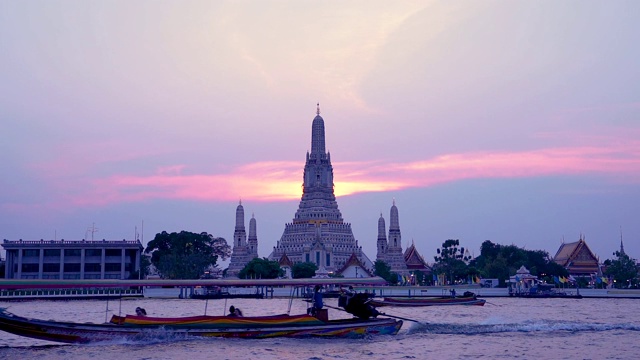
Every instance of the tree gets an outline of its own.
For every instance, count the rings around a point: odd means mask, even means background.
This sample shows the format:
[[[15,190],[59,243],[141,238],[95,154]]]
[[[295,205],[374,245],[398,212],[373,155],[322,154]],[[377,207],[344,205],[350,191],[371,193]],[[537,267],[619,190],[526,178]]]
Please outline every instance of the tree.
[[[225,239],[220,237],[215,237],[205,232],[199,234],[185,231],[169,233],[165,231],[156,234],[155,238],[150,242],[144,252],[151,255],[151,263],[157,268],[159,272],[164,278],[173,279],[196,279],[202,276],[207,269],[216,265],[218,258],[225,259],[230,256],[231,250]]]
[[[151,262],[150,261],[149,256],[142,254],[140,254],[140,269],[141,270],[132,272],[129,278],[132,279],[141,279],[146,278],[147,275],[149,275]]]
[[[637,286],[637,280],[638,272],[636,262],[635,260],[631,258],[624,252],[617,251],[613,254],[617,258],[613,260],[605,260],[606,269],[605,274],[613,276],[615,281],[616,287],[626,287]]]
[[[314,274],[318,268],[315,263],[311,262],[301,262],[293,265],[292,270],[292,278],[311,278],[316,275]]]
[[[442,273],[446,274],[450,282],[454,283],[456,279],[465,278],[468,274],[466,261],[467,262],[472,258],[464,255],[464,247],[459,247],[460,244],[458,239],[449,239],[444,242],[443,243],[441,248],[437,250],[438,255],[434,257],[435,261],[434,267],[437,273]]]
[[[245,279],[273,279],[284,276],[284,270],[280,268],[279,262],[275,261],[271,261],[266,258],[254,258],[239,272],[238,277]]]
[[[391,276],[392,278],[392,274],[390,266],[385,262],[381,260],[376,260],[374,264],[374,274],[382,278],[388,282],[391,283],[392,281]],[[394,277],[398,278],[396,277],[394,273]]]
[[[489,278],[498,278],[503,286],[508,279],[510,275],[514,275],[521,266],[525,266],[532,274],[553,283],[553,276],[568,276],[567,270],[552,259],[546,251],[538,250],[526,250],[513,245],[503,245],[495,244],[486,239],[481,246],[481,254],[469,264],[475,267],[480,273],[482,277]]]

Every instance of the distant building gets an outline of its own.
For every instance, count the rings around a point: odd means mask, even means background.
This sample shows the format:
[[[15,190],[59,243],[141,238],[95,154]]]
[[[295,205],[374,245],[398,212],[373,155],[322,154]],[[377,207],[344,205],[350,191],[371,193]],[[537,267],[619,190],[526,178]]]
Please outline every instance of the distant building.
[[[270,260],[279,261],[285,254],[293,264],[301,262],[314,262],[320,270],[330,273],[342,269],[352,256],[356,257],[364,267],[370,271],[373,267],[371,260],[365,255],[354,236],[350,224],[344,222],[334,194],[333,170],[331,163],[330,153],[325,150],[325,133],[324,122],[318,106],[315,118],[312,123],[311,152],[307,152],[303,176],[303,192],[299,207],[291,223],[285,224],[284,232],[269,256]]]
[[[244,210],[241,200],[236,210],[236,221],[234,233],[234,242],[229,266],[226,273],[228,277],[237,277],[240,271],[252,260],[258,256],[257,222],[253,214],[249,224],[249,232],[248,241],[245,229]]]
[[[2,246],[6,251],[5,274],[6,279],[127,279],[133,274],[140,271],[140,259],[143,249],[141,241],[123,241],[49,240],[19,240],[13,241],[4,239]]]
[[[414,243],[403,253],[402,248],[402,240],[399,222],[399,213],[394,199],[390,212],[390,226],[387,240],[385,225],[385,221],[381,213],[378,223],[377,254],[377,259],[385,262],[390,268],[391,272],[404,276],[416,271],[420,271],[426,273],[430,273],[431,269],[423,258],[419,253]]]
[[[278,262],[281,268],[285,273],[283,278],[292,278],[292,272],[293,264],[286,254],[283,254],[279,260]]]
[[[565,243],[563,242],[554,257],[554,261],[565,268],[569,273],[571,275],[584,277],[596,274],[601,275],[599,260],[595,254],[591,251],[582,235],[578,241],[570,243]]]

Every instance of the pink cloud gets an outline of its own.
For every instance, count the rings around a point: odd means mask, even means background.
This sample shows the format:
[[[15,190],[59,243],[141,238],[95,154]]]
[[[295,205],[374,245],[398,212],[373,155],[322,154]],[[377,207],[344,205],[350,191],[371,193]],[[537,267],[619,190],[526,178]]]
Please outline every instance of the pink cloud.
[[[370,192],[378,192],[430,186],[437,184],[468,179],[491,178],[522,178],[526,177],[594,175],[617,180],[621,178],[631,182],[637,182],[640,171],[640,143],[630,142],[613,146],[595,146],[556,148],[518,152],[478,152],[444,155],[414,162],[392,163],[379,161],[334,163],[335,183],[335,194],[339,196]],[[255,201],[281,201],[301,198],[302,163],[270,161],[243,165],[227,173],[192,175],[182,175],[182,165],[166,167],[149,176],[117,175],[95,180],[92,187],[97,190],[75,197],[73,201],[76,205],[90,205],[142,201],[150,199],[177,199],[201,201],[234,201],[240,198]]]

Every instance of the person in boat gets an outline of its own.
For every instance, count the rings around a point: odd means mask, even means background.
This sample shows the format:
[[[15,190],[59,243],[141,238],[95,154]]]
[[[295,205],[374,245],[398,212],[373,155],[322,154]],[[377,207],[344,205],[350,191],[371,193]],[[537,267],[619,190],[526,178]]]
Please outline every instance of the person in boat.
[[[456,293],[455,289],[452,288],[450,291],[450,294],[452,298],[455,298],[456,297]]]
[[[323,300],[323,295],[321,291],[322,287],[321,285],[316,285],[314,289],[313,298],[313,304],[311,308],[307,311],[309,315],[315,316],[316,312],[324,307]]]
[[[134,310],[136,311],[136,315],[139,316],[147,316],[146,310],[144,308],[138,307]]]
[[[238,308],[234,307],[236,306],[231,305],[229,309],[229,314],[226,316],[233,317],[242,317],[243,315],[242,311]]]
[[[346,312],[350,313],[361,319],[368,319],[372,317],[377,317],[380,313],[371,305],[368,303],[372,300],[369,294],[363,293],[355,293],[355,292],[351,294],[347,293],[342,296],[339,300],[339,306],[344,308]]]

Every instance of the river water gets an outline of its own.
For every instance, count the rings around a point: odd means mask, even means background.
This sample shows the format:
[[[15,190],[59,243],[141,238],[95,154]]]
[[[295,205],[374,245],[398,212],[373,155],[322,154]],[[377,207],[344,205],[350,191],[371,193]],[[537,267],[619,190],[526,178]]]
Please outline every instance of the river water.
[[[406,322],[397,336],[376,336],[360,339],[270,339],[258,340],[236,339],[156,339],[139,342],[118,341],[88,345],[66,345],[24,338],[0,331],[0,359],[67,359],[91,358],[111,360],[129,359],[244,359],[277,360],[364,359],[373,360],[412,359],[640,359],[640,299],[546,299],[490,298],[486,306],[447,306],[412,308],[382,308],[386,313],[413,319],[419,322]],[[288,299],[239,299],[217,300],[136,299],[109,302],[92,300],[0,302],[0,306],[18,315],[34,318],[100,323],[105,321],[105,315],[132,313],[137,306],[144,307],[152,316],[187,316],[204,314],[206,305],[207,315],[222,315],[228,306],[233,305],[242,309],[245,315],[264,315],[286,313],[290,303]],[[292,303],[291,314],[305,313],[307,304],[296,298]],[[350,316],[330,308],[329,313],[332,318]],[[337,306],[337,299],[324,299],[329,306]]]

